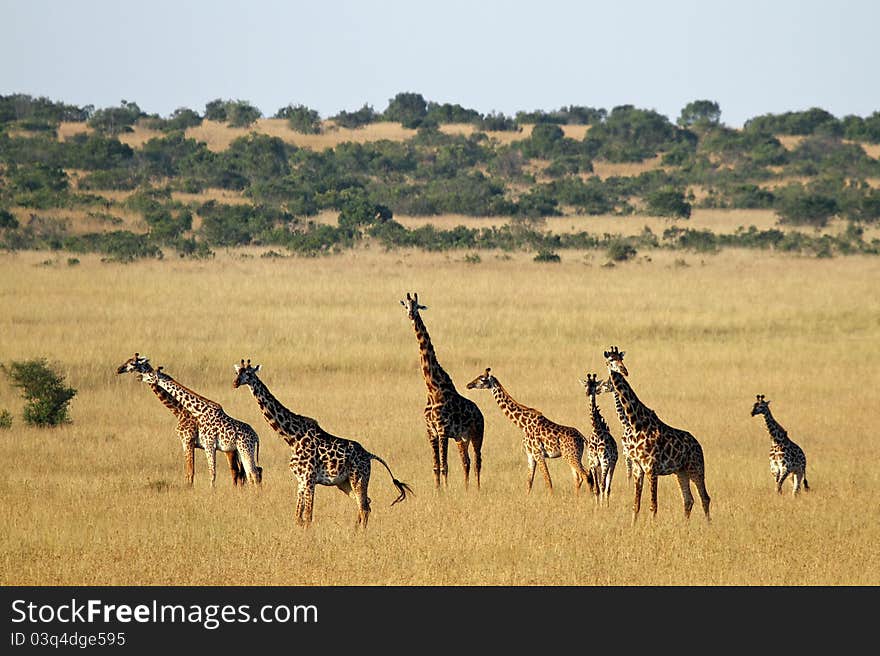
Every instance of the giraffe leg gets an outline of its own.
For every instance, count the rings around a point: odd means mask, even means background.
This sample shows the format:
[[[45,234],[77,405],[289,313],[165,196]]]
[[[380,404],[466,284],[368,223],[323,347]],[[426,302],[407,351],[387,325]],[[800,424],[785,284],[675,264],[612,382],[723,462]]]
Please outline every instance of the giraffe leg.
[[[456,443],[459,450],[461,460],[464,474],[465,487],[467,490],[469,483],[470,467],[471,463],[468,451],[468,440],[464,439],[460,439],[456,441]]]
[[[483,430],[481,426],[476,434],[471,437],[470,442],[474,457],[474,466],[477,489],[480,490],[481,480],[482,457],[481,453],[483,438]]]
[[[352,476],[352,481],[351,485],[358,504],[358,518],[357,525],[366,530],[370,511],[370,500],[368,496],[368,488],[370,473],[368,468],[365,472],[357,473]],[[369,460],[367,466],[369,468]]]
[[[792,473],[792,496],[796,496],[799,494],[801,487],[801,477],[799,473]]]
[[[232,480],[234,486],[240,485],[243,482],[240,475],[240,463],[238,460],[237,453],[233,451],[234,452],[227,452],[224,454],[226,457]]]
[[[298,526],[305,526],[304,511],[305,513],[305,498],[306,494],[305,485],[301,480],[298,486],[296,498],[295,521]]]
[[[640,507],[644,476],[644,471],[640,468],[634,471],[634,490],[633,513],[632,522],[635,523],[640,511]]]
[[[216,476],[216,443],[212,442],[205,445],[205,450],[207,462],[209,477],[211,488],[214,488]]]
[[[439,447],[440,471],[440,475],[444,489],[448,488],[448,438],[444,437],[440,437],[438,445]]]
[[[550,475],[548,466],[546,460],[543,456],[537,457],[537,462],[540,467],[542,475],[544,479],[547,486],[548,491],[552,496],[553,490],[552,481]]]
[[[436,490],[440,488],[440,471],[439,438],[432,435],[429,430],[428,437],[432,449],[433,465],[433,472]]]
[[[656,517],[658,507],[657,504],[657,493],[658,477],[652,469],[648,474],[650,497],[650,510],[653,517]]]
[[[582,486],[583,479],[579,472],[578,472],[576,468],[572,467],[571,470],[573,477],[574,487],[576,495],[579,495],[581,486]]]
[[[777,493],[782,495],[782,486],[784,481],[788,476],[790,472],[786,470],[778,477],[777,482]]]
[[[193,485],[194,475],[194,447],[191,442],[186,442],[183,444],[183,448],[185,459],[185,476],[187,484],[191,487]]]
[[[314,476],[311,475],[307,477],[304,487],[303,494],[303,522],[305,526],[309,526],[313,519],[313,509],[315,489],[316,484]]]
[[[527,494],[531,492],[532,487],[537,463],[534,457],[530,453],[528,456],[528,471],[529,471],[527,479]]]
[[[676,475],[680,488],[684,506],[684,513],[686,518],[689,518],[694,504],[694,498],[690,488],[690,477],[687,473],[681,472],[677,472]]]
[[[701,473],[692,477],[692,479],[697,489],[699,495],[706,520],[710,522],[710,514],[709,509],[711,500],[706,488],[704,477],[704,473]]]

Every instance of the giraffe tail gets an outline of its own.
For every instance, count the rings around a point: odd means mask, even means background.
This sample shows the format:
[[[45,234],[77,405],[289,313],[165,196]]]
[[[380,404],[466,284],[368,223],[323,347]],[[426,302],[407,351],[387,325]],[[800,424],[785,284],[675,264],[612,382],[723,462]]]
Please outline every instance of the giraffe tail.
[[[395,478],[388,464],[380,457],[371,453],[370,458],[378,461],[385,467],[392,479],[393,483],[399,492],[399,496],[391,503],[392,506],[401,501],[405,500],[407,492],[415,496],[413,491],[407,483],[402,482]]]

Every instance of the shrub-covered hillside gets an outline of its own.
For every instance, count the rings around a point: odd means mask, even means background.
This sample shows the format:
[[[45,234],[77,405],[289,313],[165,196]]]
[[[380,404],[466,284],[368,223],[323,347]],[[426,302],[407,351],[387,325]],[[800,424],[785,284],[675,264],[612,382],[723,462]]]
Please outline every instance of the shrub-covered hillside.
[[[332,252],[369,239],[389,248],[460,249],[530,249],[545,255],[564,248],[605,248],[623,258],[635,249],[661,247],[712,250],[727,246],[771,248],[821,255],[880,252],[878,239],[864,239],[864,229],[880,221],[880,114],[838,118],[821,109],[756,116],[738,130],[723,125],[719,104],[703,99],[688,104],[674,121],[654,111],[626,105],[609,110],[574,106],[552,111],[521,112],[511,117],[426,101],[419,93],[399,93],[381,113],[369,106],[323,119],[309,107],[289,105],[268,118],[246,101],[214,100],[201,113],[184,107],[167,117],[145,114],[134,101],[107,108],[81,107],[21,94],[0,97],[0,248],[100,252],[113,259],[160,257],[168,251],[191,257],[207,257],[217,248],[259,244],[310,254]],[[581,231],[553,235],[533,220],[552,216],[647,215],[686,219],[698,208],[761,209],[774,211],[780,225],[771,229],[743,228],[730,235],[673,226],[659,234],[647,230],[629,237]],[[506,224],[481,227],[430,225],[407,229],[394,216],[508,217]],[[787,226],[824,226],[832,219],[844,219],[848,228],[836,234],[786,230]],[[237,136],[219,148],[200,137],[211,125]],[[338,135],[368,134],[382,124],[398,126],[397,137],[342,139]],[[626,171],[629,163],[631,174],[597,174],[598,169]],[[329,213],[338,218],[332,222],[314,220]]]

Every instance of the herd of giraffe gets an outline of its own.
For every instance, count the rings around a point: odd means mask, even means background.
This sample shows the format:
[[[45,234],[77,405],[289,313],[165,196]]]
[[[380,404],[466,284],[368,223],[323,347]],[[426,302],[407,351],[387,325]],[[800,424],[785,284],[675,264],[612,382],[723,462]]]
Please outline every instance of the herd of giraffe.
[[[657,477],[675,474],[681,491],[685,517],[689,517],[695,502],[691,487],[696,489],[707,522],[710,518],[710,497],[706,488],[704,453],[698,440],[688,431],[667,425],[638,397],[629,382],[623,352],[614,345],[603,353],[609,377],[603,381],[592,371],[583,379],[592,431],[586,436],[578,429],[551,421],[540,411],[517,402],[488,368],[468,384],[466,389],[488,389],[505,415],[522,431],[522,444],[528,463],[527,492],[531,491],[536,469],[540,470],[549,492],[554,489],[546,460],[562,457],[571,469],[576,493],[585,482],[598,503],[608,504],[618,456],[617,444],[595,400],[600,393],[611,393],[622,431],[620,443],[628,480],[633,482],[633,522],[639,514],[644,480],[649,482],[651,514],[657,515]],[[413,489],[395,477],[386,461],[356,441],[329,434],[315,419],[292,412],[275,397],[257,375],[261,367],[243,359],[235,366],[234,388],[249,387],[267,423],[291,449],[289,467],[297,482],[295,522],[303,527],[312,523],[315,485],[335,486],[355,500],[358,508],[357,527],[366,528],[370,512],[368,489],[373,459],[384,466],[399,494],[391,505],[404,500]],[[186,482],[193,485],[195,448],[205,450],[211,487],[216,480],[216,451],[226,454],[233,485],[260,485],[259,436],[250,425],[227,414],[221,405],[182,385],[159,367],[154,369],[147,358],[138,353],[117,368],[117,374],[135,373],[177,418],[176,431],[184,451]],[[408,294],[401,300],[418,340],[421,369],[428,393],[424,413],[427,437],[432,451],[435,489],[448,486],[447,441],[456,442],[463,468],[465,488],[469,485],[472,453],[476,486],[480,487],[485,417],[475,402],[459,394],[448,373],[440,365],[420,312],[428,308],[418,302],[418,294]],[[773,417],[764,395],[758,395],[750,415],[763,415],[771,438],[770,467],[779,495],[786,477],[792,476],[792,495],[808,489],[805,454]],[[586,451],[587,467],[582,463]]]

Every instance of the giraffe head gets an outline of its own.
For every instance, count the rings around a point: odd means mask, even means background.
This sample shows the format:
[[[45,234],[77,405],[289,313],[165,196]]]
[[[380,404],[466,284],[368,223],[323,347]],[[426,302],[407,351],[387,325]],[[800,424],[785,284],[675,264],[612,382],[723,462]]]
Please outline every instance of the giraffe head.
[[[580,379],[581,384],[585,387],[587,395],[590,396],[597,395],[603,391],[608,391],[603,389],[607,383],[607,381],[598,380],[596,373],[587,373],[586,380]]]
[[[252,366],[249,358],[246,362],[243,358],[239,364],[235,364],[234,368],[237,373],[232,385],[234,390],[242,385],[249,386],[257,379],[257,373],[261,367],[260,365]]]
[[[608,351],[604,351],[604,356],[606,361],[606,365],[611,372],[616,372],[628,377],[628,372],[623,363],[625,352],[620,350],[615,346],[611,346]]]
[[[491,375],[491,369],[487,367],[484,373],[483,373],[467,384],[467,389],[493,389],[498,385],[498,381],[495,377]]]
[[[751,416],[755,416],[761,414],[765,414],[769,412],[769,405],[770,401],[765,399],[764,394],[756,395],[756,400],[751,411]]]
[[[427,306],[419,304],[417,292],[411,295],[408,291],[406,295],[406,300],[401,300],[400,303],[407,311],[407,315],[410,320],[414,320],[419,313],[419,310],[428,309]]]
[[[152,370],[151,366],[148,358],[140,356],[140,354],[136,352],[134,356],[126,361],[117,368],[116,373],[120,374],[132,372],[136,372],[141,374]]]

